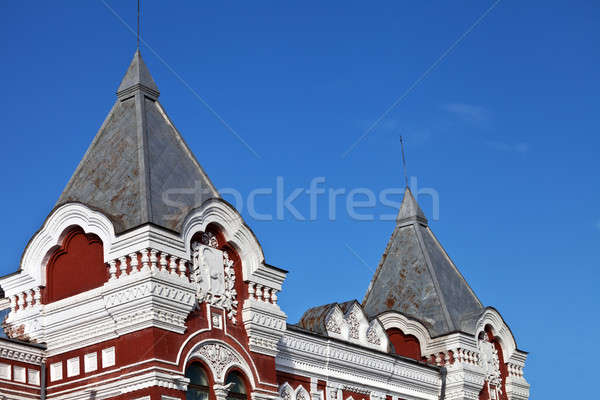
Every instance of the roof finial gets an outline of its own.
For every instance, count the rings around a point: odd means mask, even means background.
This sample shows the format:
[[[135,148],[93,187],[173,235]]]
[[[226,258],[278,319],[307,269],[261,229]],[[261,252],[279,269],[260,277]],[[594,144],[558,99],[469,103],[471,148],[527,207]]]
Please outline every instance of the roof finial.
[[[404,147],[404,143],[403,138],[404,137],[400,136],[401,149],[402,159],[403,169],[405,181],[405,187],[408,188],[408,179],[406,163],[405,156]]]
[[[140,48],[140,32],[141,28],[140,9],[140,4],[141,0],[138,0],[137,3],[137,49],[139,52]]]

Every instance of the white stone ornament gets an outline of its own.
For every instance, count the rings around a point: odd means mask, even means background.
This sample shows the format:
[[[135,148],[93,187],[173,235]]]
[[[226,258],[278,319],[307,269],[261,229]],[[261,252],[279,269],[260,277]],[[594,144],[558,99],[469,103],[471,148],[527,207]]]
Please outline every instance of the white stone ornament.
[[[224,309],[228,318],[235,324],[236,320],[238,301],[236,300],[237,294],[235,287],[235,271],[233,267],[233,260],[230,259],[227,253],[212,246],[216,244],[216,239],[213,235],[214,241],[207,237],[205,241],[211,245],[206,245],[196,241],[192,245],[192,258],[191,279],[197,286],[196,294],[199,303],[206,302],[214,306]]]
[[[215,373],[217,380],[222,381],[224,380],[227,367],[239,361],[238,357],[228,348],[218,343],[203,345],[199,350],[199,352],[204,358]]]
[[[209,232],[205,233],[203,233],[201,238],[202,244],[214,248],[218,248],[218,241],[216,237],[213,233]]]
[[[479,349],[480,353],[479,362],[480,367],[485,371],[485,379],[488,385],[488,390],[492,399],[498,398],[502,391],[501,387],[502,382],[500,370],[500,365],[498,353],[493,343],[492,344],[484,334],[483,338],[479,340]]]

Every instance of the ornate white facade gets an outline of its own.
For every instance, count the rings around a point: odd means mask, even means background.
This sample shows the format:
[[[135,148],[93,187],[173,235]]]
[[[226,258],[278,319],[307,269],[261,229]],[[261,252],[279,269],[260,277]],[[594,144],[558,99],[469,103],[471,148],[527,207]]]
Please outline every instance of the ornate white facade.
[[[266,263],[260,243],[235,209],[214,193],[199,204],[191,204],[173,226],[148,212],[161,206],[153,203],[150,189],[134,201],[125,201],[118,207],[132,207],[126,217],[118,218],[115,204],[97,205],[96,193],[87,193],[81,171],[100,175],[106,190],[121,193],[120,185],[133,192],[138,187],[97,168],[92,164],[112,154],[114,142],[142,137],[140,147],[148,146],[145,156],[152,162],[153,140],[171,144],[174,157],[187,160],[188,175],[204,176],[206,188],[212,186],[158,102],[159,92],[137,52],[119,90],[118,100],[64,194],[65,201],[57,206],[28,244],[16,273],[0,278],[4,299],[0,300],[3,334],[0,338],[0,399],[138,399],[163,400],[184,399],[193,391],[205,391],[211,400],[231,398],[301,400],[389,400],[488,399],[527,400],[530,390],[523,373],[527,354],[519,350],[509,328],[495,309],[482,307],[472,292],[465,293],[466,312],[458,329],[449,330],[462,310],[450,301],[441,302],[447,317],[442,321],[420,319],[416,314],[395,309],[402,299],[374,315],[380,296],[377,278],[389,273],[389,261],[412,246],[403,235],[390,245],[365,301],[328,304],[308,310],[299,323],[291,325],[277,301],[288,272]],[[424,229],[427,223],[411,196],[406,194],[396,231],[418,224]],[[414,237],[430,247],[425,258],[442,301],[445,288],[434,275],[449,262],[435,257],[438,248],[428,242],[426,230]],[[198,380],[189,372],[195,364],[204,372],[207,381]],[[171,175],[178,183],[187,177],[175,170]],[[398,272],[412,267],[396,260]],[[148,201],[149,207],[135,208],[140,201]],[[429,286],[429,281],[415,283],[421,287]]]

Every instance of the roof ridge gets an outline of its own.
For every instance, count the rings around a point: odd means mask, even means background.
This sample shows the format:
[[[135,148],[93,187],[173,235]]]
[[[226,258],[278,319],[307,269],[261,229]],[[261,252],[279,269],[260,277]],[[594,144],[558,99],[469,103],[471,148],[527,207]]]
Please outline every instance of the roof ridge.
[[[412,223],[413,227],[415,230],[417,238],[421,251],[424,257],[433,283],[435,287],[436,292],[440,299],[440,304],[443,310],[447,325],[450,331],[455,330],[456,328],[448,310],[445,297],[440,285],[437,275],[434,270],[433,266],[429,252],[426,247],[421,233],[416,223]]]

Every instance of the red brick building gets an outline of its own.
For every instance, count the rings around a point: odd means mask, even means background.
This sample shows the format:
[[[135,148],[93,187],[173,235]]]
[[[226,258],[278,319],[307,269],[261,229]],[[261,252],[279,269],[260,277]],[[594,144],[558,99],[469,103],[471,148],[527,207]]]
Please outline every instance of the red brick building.
[[[427,220],[407,188],[394,231],[364,300],[323,305],[308,310],[297,324],[289,324],[277,301],[287,272],[267,263],[259,242],[236,210],[221,197],[159,103],[159,92],[138,51],[117,91],[117,100],[54,208],[25,248],[18,271],[0,279],[2,332],[0,339],[0,399],[149,399],[272,400],[528,399],[530,388],[522,374],[527,354],[519,349],[510,330],[496,309],[483,306],[429,229]]]

